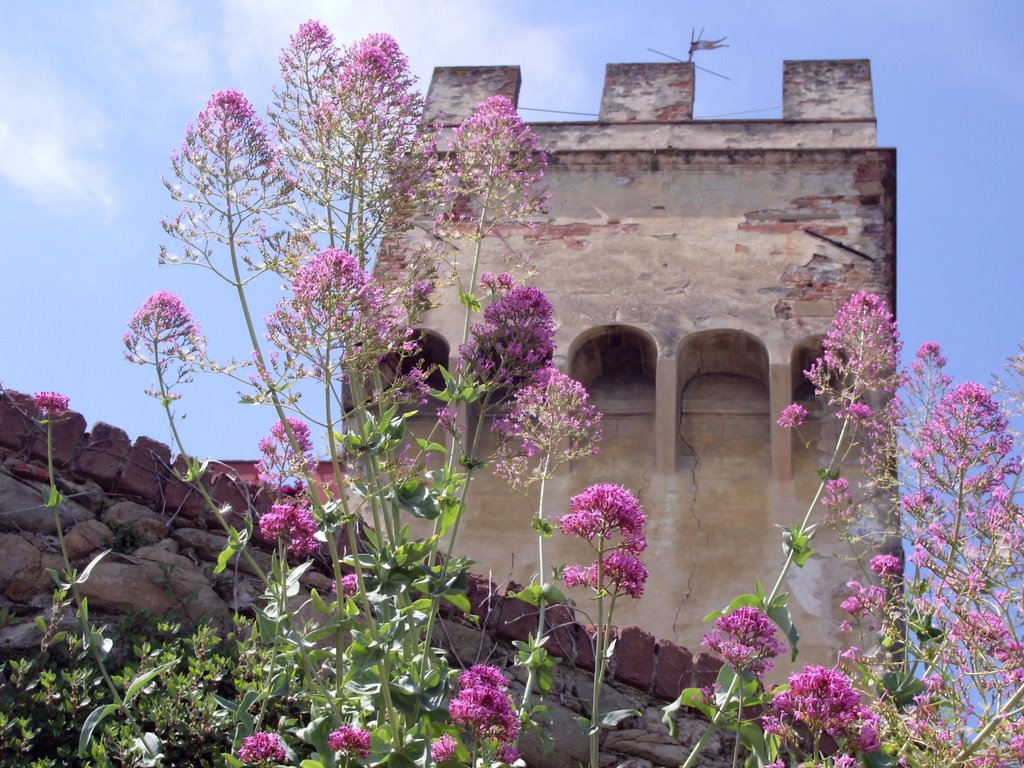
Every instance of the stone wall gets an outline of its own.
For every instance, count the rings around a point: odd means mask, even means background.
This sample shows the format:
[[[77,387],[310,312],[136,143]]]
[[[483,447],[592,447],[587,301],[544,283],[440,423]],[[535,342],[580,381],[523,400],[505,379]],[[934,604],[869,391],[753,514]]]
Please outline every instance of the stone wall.
[[[171,468],[185,465],[166,445],[143,436],[132,441],[122,429],[100,422],[88,429],[83,415],[72,412],[54,428],[54,453],[58,487],[65,498],[58,511],[72,563],[81,569],[103,549],[114,549],[94,569],[81,591],[89,600],[91,619],[111,623],[134,608],[189,623],[204,620],[224,623],[235,611],[245,614],[262,593],[262,586],[243,558],[236,558],[223,574],[215,576],[212,569],[227,539],[196,491],[176,478]],[[50,608],[53,583],[47,569],[62,570],[55,514],[44,504],[48,494],[45,430],[36,423],[31,397],[9,390],[0,394],[0,602],[6,620],[0,626],[0,655],[29,652],[42,636],[34,620]],[[620,627],[603,698],[602,709],[636,708],[644,713],[605,735],[603,764],[635,767],[676,765],[685,758],[686,747],[669,738],[661,722],[661,708],[687,687],[711,685],[721,665],[716,659],[659,639],[640,627]],[[468,595],[477,623],[447,605],[435,639],[459,664],[487,662],[507,668],[517,695],[525,686],[525,671],[513,667],[513,640],[525,640],[536,625],[536,608],[506,595],[518,587],[473,574]],[[588,713],[594,666],[592,627],[578,620],[575,609],[560,604],[549,609],[548,622],[553,629],[548,649],[562,660],[556,670],[549,732],[555,739],[555,756],[546,756],[535,738],[523,744],[530,767],[571,766],[587,760],[587,743],[574,718]],[[259,515],[267,503],[232,470],[218,471],[215,464],[205,484],[218,505],[229,505],[228,517],[239,523],[243,514]],[[728,737],[717,736],[710,744],[700,765],[727,765],[732,746]],[[327,568],[313,568],[302,578],[303,587],[325,592],[332,588]],[[699,718],[679,718],[682,744],[694,744],[704,729]],[[270,565],[269,543],[257,541],[252,553],[263,566]],[[69,627],[74,619],[69,611],[62,619]]]

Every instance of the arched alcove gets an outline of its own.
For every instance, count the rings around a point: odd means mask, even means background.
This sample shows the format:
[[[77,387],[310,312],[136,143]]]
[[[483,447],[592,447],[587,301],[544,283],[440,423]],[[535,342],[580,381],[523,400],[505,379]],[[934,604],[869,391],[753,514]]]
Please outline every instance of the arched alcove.
[[[592,402],[607,416],[654,413],[657,349],[653,339],[643,331],[626,325],[609,325],[591,330],[575,341],[570,351],[569,374],[587,387]]]
[[[678,379],[680,390],[680,461],[684,464],[707,464],[713,460],[723,464],[720,477],[768,477],[770,457],[769,357],[764,344],[751,334],[739,330],[717,329],[692,334],[682,341],[678,355]]]
[[[406,373],[417,367],[427,372],[427,383],[433,389],[440,389],[444,387],[444,380],[439,367],[449,367],[450,349],[449,344],[439,333],[426,329],[414,329],[415,339],[419,351],[414,355],[404,358],[401,365],[401,372]]]
[[[793,348],[791,356],[791,397],[793,402],[802,404],[809,410],[814,409],[819,410],[814,386],[807,378],[805,374],[823,353],[822,337],[818,336],[804,339]]]

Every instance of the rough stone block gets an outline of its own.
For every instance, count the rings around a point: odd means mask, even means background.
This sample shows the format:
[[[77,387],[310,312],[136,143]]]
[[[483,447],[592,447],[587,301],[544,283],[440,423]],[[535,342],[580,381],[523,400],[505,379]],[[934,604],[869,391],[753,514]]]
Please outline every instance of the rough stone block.
[[[521,83],[521,75],[519,66],[459,66],[455,67],[435,67],[427,95],[427,104],[424,110],[424,121],[441,120],[450,124],[456,124],[473,113],[476,107],[491,96],[500,95],[508,98],[517,105]]]
[[[538,617],[537,618],[538,609],[526,602],[518,599],[505,596],[502,601],[496,628],[496,634],[501,638],[513,641],[526,641],[531,633],[536,633]]]
[[[656,640],[652,635],[639,627],[629,626],[618,630],[618,640],[615,650],[616,663],[614,673],[615,679],[644,691],[649,690],[653,681]]]
[[[694,92],[694,66],[692,62],[661,62],[657,63],[607,64],[600,109],[599,120],[603,122],[625,122],[646,121],[669,122],[687,121],[692,119]]]
[[[208,488],[211,496],[222,511],[228,523],[234,526],[238,527],[244,524],[244,519],[249,513],[249,488],[244,482],[233,476],[225,473],[220,473],[214,477],[212,484]],[[211,511],[208,515],[207,523],[212,527],[221,527]],[[225,506],[231,507],[226,511]]]
[[[52,447],[55,466],[61,467],[67,466],[72,460],[86,436],[87,422],[81,414],[74,411],[70,411],[52,424]],[[31,455],[37,458],[46,460],[48,452],[46,428],[36,425],[35,436],[30,448]]]
[[[170,517],[179,515],[189,521],[199,521],[206,510],[206,504],[198,490],[190,484],[184,482],[174,472],[185,474],[188,468],[188,460],[179,455],[175,460],[173,466],[166,479],[163,491],[163,506],[162,513]]]
[[[140,436],[135,442],[128,455],[117,486],[117,491],[149,501],[159,499],[164,478],[170,464],[171,453],[168,446],[148,437]]]
[[[123,430],[100,421],[95,424],[74,462],[74,467],[77,472],[99,484],[104,490],[112,492],[116,485],[119,474],[131,447],[130,439]]]
[[[701,688],[713,685],[722,666],[723,662],[718,658],[703,652],[699,652],[693,656],[693,674],[692,687],[696,687]]]
[[[656,645],[655,657],[656,661],[656,669],[654,695],[665,700],[674,700],[682,690],[689,686],[692,674],[692,656],[688,650],[666,640],[659,640]]]
[[[33,438],[38,427],[30,416],[34,413],[31,397],[22,393],[11,390],[5,390],[0,396],[0,446],[20,451]]]

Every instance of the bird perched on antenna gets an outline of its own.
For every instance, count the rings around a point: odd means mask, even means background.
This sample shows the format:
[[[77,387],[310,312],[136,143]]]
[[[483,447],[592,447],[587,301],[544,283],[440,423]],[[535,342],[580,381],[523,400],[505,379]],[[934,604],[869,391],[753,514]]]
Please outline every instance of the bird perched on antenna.
[[[727,37],[716,40],[702,40],[703,28],[699,35],[694,35],[695,30],[691,30],[691,38],[689,50],[689,56],[688,61],[692,61],[694,53],[701,50],[711,50],[730,46],[723,44]]]

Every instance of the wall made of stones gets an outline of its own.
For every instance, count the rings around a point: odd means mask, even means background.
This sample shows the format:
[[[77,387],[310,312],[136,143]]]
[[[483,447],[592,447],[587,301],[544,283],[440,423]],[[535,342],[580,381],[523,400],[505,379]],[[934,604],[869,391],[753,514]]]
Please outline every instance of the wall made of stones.
[[[0,394],[0,598],[0,656],[30,652],[42,637],[35,618],[49,614],[54,583],[47,569],[63,570],[57,535],[58,515],[72,563],[80,570],[104,549],[113,549],[94,569],[80,590],[89,600],[91,619],[101,623],[117,622],[126,612],[139,610],[187,624],[202,621],[227,622],[236,611],[246,615],[262,593],[262,585],[244,558],[234,557],[223,575],[213,575],[214,566],[228,538],[194,489],[177,479],[172,468],[185,466],[164,444],[142,436],[133,441],[122,429],[101,422],[88,429],[84,416],[73,411],[53,429],[57,487],[65,498],[55,513],[45,505],[49,494],[45,430],[37,423],[31,397],[9,390]],[[696,654],[633,625],[616,629],[617,641],[603,698],[603,709],[634,708],[643,713],[605,735],[602,764],[644,767],[677,765],[703,732],[701,719],[680,716],[681,742],[670,739],[661,723],[661,708],[687,687],[711,685],[721,662],[705,654]],[[548,650],[559,658],[548,733],[555,738],[555,755],[546,755],[537,739],[528,739],[523,749],[530,766],[549,768],[587,761],[587,745],[574,718],[588,714],[594,666],[592,631],[586,616],[563,604],[549,609],[548,624],[554,628]],[[475,621],[446,605],[434,642],[449,650],[456,663],[488,662],[505,667],[518,694],[525,685],[526,671],[515,668],[513,640],[525,640],[536,625],[536,608],[507,595],[518,587],[472,574],[469,595]],[[204,484],[219,507],[226,505],[228,518],[240,524],[242,515],[259,515],[267,506],[256,489],[243,482],[234,471],[218,471],[215,464]],[[321,563],[303,575],[299,606],[311,590],[330,591],[329,570]],[[711,741],[701,765],[727,765],[732,746],[727,736]],[[271,542],[256,541],[250,552],[263,569],[269,568]],[[60,621],[72,627],[73,614],[68,609]]]

